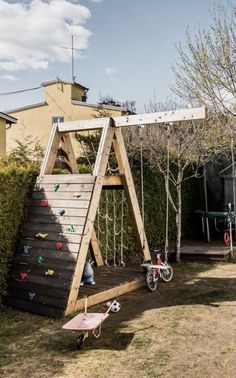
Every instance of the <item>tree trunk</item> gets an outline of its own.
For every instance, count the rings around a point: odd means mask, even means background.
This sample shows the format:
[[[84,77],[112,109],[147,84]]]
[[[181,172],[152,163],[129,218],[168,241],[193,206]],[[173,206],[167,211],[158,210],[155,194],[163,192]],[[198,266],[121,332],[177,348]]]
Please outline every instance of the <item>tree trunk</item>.
[[[182,207],[181,188],[181,183],[177,188],[177,203],[176,222],[176,262],[180,263],[180,257],[181,245],[182,227]]]

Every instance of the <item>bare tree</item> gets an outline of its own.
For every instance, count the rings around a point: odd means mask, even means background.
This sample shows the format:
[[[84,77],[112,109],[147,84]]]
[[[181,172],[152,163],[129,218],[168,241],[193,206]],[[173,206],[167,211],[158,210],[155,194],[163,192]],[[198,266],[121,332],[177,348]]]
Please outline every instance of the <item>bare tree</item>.
[[[194,177],[199,177],[201,170],[200,168],[218,151],[223,151],[225,144],[228,144],[227,135],[224,137],[224,117],[221,120],[221,127],[211,120],[205,121],[192,121],[158,125],[148,126],[144,128],[142,138],[143,150],[146,155],[151,166],[159,171],[164,177],[166,192],[168,196],[168,202],[170,203],[175,214],[176,232],[176,262],[180,261],[181,242],[182,232],[182,186],[184,181]],[[175,110],[178,106],[169,100],[166,104],[156,103],[153,99],[145,109],[149,112],[171,110]],[[137,149],[138,141],[133,132],[132,139],[133,150]]]

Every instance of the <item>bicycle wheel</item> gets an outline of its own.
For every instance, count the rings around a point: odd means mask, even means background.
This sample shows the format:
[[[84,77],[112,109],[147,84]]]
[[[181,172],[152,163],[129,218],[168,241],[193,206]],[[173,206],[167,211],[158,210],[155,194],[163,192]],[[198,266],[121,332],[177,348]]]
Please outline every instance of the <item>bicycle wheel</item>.
[[[173,270],[171,266],[169,265],[165,268],[167,269],[163,269],[162,272],[162,280],[166,283],[170,282],[172,280],[173,276]]]
[[[149,272],[147,272],[146,275],[146,284],[148,288],[151,292],[155,291],[157,287],[157,281],[154,280],[154,278],[153,273]]]

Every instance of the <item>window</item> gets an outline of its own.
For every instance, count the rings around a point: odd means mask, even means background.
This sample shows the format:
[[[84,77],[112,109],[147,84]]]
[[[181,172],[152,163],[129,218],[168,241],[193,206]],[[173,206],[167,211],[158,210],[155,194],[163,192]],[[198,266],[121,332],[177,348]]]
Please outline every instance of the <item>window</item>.
[[[52,124],[57,123],[65,122],[64,121],[64,117],[59,116],[56,116],[52,117]]]

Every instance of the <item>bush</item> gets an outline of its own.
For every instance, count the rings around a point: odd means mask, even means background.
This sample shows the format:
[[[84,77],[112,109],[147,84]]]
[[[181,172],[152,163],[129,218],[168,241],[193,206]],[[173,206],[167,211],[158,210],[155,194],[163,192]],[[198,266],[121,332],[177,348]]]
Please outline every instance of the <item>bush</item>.
[[[32,188],[34,184],[37,173],[34,167],[22,168],[13,163],[5,167],[0,164],[0,297],[5,294],[6,286],[6,280],[16,244],[19,238],[21,225],[23,221]]]

